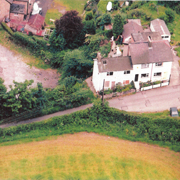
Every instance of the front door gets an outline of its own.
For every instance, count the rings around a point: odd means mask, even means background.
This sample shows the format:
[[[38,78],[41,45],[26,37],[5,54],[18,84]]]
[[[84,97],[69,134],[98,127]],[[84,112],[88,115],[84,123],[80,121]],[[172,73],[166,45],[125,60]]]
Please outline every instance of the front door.
[[[139,74],[136,74],[135,77],[135,82],[139,81],[138,80],[138,78]]]

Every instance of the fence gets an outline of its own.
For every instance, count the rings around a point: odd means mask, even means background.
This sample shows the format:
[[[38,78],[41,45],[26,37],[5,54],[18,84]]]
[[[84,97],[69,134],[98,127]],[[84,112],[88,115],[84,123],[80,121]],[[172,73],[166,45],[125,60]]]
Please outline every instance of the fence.
[[[163,82],[163,83],[152,85],[151,85],[144,87],[140,88],[141,90],[142,91],[143,91],[151,89],[165,86],[169,85],[169,82]]]

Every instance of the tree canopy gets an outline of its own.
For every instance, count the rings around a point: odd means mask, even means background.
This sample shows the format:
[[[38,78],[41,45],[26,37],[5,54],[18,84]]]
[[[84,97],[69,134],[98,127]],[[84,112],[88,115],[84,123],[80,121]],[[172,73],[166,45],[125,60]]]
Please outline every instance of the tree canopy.
[[[63,71],[62,78],[68,77],[70,76],[74,76],[78,78],[84,78],[89,75],[90,75],[90,71],[93,65],[93,61],[86,58],[83,52],[79,50],[73,50],[72,52],[68,52],[65,54],[63,67]]]
[[[56,36],[58,36],[61,34],[62,34],[60,42],[62,43],[62,39],[63,37],[66,41],[66,46],[69,48],[75,48],[83,44],[85,37],[85,33],[83,30],[83,25],[81,17],[78,16],[78,12],[74,10],[70,10],[72,11],[67,11],[60,19],[55,21],[56,31]],[[63,43],[64,45],[64,42]]]
[[[123,32],[123,22],[122,18],[120,14],[117,14],[114,19],[113,30],[113,35],[115,39]]]

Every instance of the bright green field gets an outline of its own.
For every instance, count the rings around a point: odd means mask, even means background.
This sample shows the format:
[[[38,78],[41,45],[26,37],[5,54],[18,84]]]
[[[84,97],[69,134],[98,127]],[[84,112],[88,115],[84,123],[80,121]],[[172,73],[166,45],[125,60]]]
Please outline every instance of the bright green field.
[[[56,137],[51,137],[51,139],[43,141],[9,146],[4,146],[0,147],[0,179],[39,179],[96,179],[131,179],[135,180],[146,179],[166,179],[170,180],[175,179],[179,179],[180,175],[180,154],[160,147],[138,142],[131,142],[107,136],[103,136],[93,133],[87,133],[83,132],[72,135],[67,135]]]

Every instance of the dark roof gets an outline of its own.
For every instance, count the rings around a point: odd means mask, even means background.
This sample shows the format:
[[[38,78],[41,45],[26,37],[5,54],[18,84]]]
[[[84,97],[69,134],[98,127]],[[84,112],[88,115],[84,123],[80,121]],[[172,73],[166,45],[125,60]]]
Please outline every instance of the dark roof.
[[[148,42],[149,40],[154,41],[158,40],[162,40],[162,38],[159,32],[144,32],[140,33],[132,33],[132,37],[135,43],[136,42]]]
[[[151,20],[151,24],[156,32],[158,32],[162,35],[166,34],[169,35],[170,35],[170,33],[164,21],[160,19],[156,19],[152,21]]]
[[[35,14],[37,15],[32,15],[29,19],[28,23],[29,25],[30,26],[36,29],[37,30],[39,30],[43,28],[41,27],[45,24],[44,23],[45,18],[39,14]]]
[[[163,40],[161,41],[150,42],[138,43],[133,43],[129,45],[131,58],[132,62],[133,65],[138,64],[144,64],[162,62],[166,62],[173,61],[172,51],[171,50],[169,45]]]
[[[119,71],[132,70],[133,68],[132,69],[131,58],[129,57],[124,57],[120,56],[122,57],[117,57],[105,58],[98,60],[98,64],[99,72],[108,72]],[[103,61],[106,61],[106,64],[103,64]]]
[[[25,13],[25,5],[12,3],[10,7],[10,13],[14,13],[23,14]]]
[[[13,3],[13,0],[5,0],[11,4]]]
[[[128,23],[124,25],[124,29],[122,35],[124,39],[125,37],[125,39],[129,37],[129,35],[130,37],[132,33],[144,32],[143,31],[143,30],[142,26],[141,26],[136,23],[131,21],[131,22]]]

